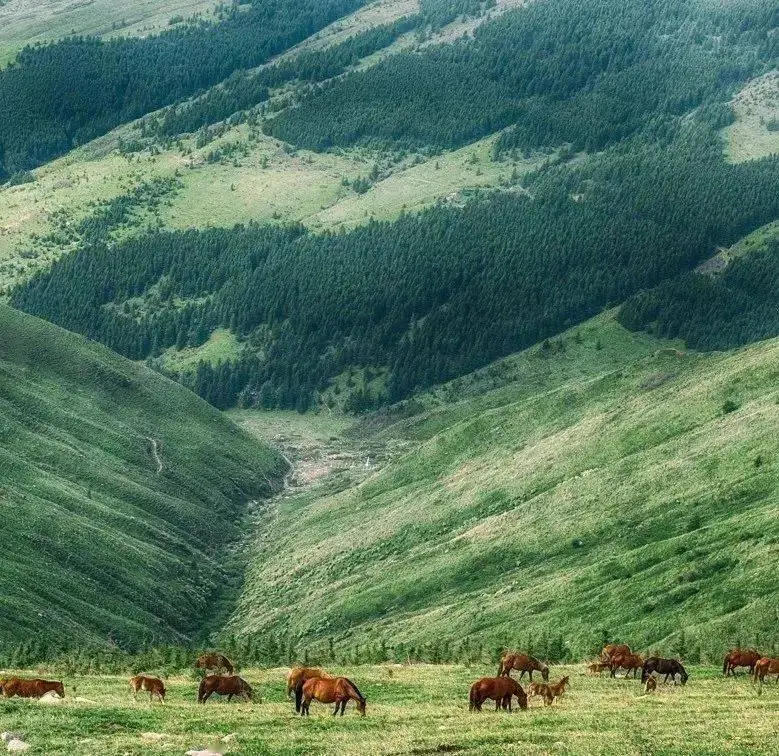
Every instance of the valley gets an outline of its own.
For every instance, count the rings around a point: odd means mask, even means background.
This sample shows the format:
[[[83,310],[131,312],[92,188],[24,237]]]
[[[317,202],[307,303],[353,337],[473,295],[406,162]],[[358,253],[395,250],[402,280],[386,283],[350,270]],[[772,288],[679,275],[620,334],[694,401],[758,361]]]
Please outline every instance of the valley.
[[[0,696],[1,729],[24,732],[33,754],[180,753],[192,748],[245,754],[598,753],[773,753],[779,686],[721,676],[722,654],[736,645],[776,657],[779,536],[779,9],[770,0],[711,3],[688,0],[485,0],[144,0],[79,2],[0,0],[0,532],[0,674],[63,679],[67,697],[34,702]],[[494,670],[504,648],[530,652],[573,683],[561,700],[514,713],[468,713],[468,685]],[[321,665],[360,684],[369,714],[336,719],[315,703],[310,719],[297,718],[281,687],[291,664]],[[589,675],[585,666],[609,641],[685,662],[691,681],[646,693],[640,681]],[[253,703],[195,701],[194,657],[208,649],[227,654],[258,693]],[[164,706],[129,698],[126,677],[139,671],[161,676],[171,693]]]

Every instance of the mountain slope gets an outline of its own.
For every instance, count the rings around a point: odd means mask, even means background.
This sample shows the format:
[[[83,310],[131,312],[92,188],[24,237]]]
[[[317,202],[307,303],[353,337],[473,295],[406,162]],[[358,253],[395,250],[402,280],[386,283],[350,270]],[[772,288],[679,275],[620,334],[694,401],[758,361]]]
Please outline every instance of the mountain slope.
[[[779,499],[776,430],[779,425],[777,374],[779,340],[766,341],[731,353],[703,355],[679,351],[674,344],[625,331],[608,315],[562,337],[499,363],[426,396],[421,407],[407,402],[365,434],[372,441],[405,442],[408,450],[381,471],[361,480],[352,473],[327,479],[310,493],[282,500],[275,521],[265,524],[241,605],[229,628],[239,634],[287,631],[314,650],[330,636],[347,647],[368,642],[412,646],[527,644],[542,653],[579,657],[592,652],[605,637],[621,638],[641,648],[718,654],[723,644],[735,642],[775,643]]]
[[[239,521],[248,500],[268,495],[286,465],[276,454],[253,440],[208,405],[179,386],[96,345],[25,314],[0,306],[0,529],[3,568],[0,572],[0,641],[8,643],[33,637],[44,643],[54,638],[60,643],[114,640],[126,646],[145,640],[163,641],[198,632],[216,587],[230,578],[224,567],[224,548],[240,535]]]

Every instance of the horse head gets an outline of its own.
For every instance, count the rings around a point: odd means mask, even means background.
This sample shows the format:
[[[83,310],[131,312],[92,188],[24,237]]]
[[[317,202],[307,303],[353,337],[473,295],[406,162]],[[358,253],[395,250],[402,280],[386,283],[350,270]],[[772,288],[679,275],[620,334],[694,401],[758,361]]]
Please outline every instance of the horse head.
[[[253,700],[253,692],[251,686],[247,682],[243,681],[242,689],[242,693],[243,691],[247,696],[250,701]]]
[[[548,665],[544,664],[546,663],[541,663],[541,665],[540,669],[542,678],[544,681],[548,681],[549,677],[549,670]]]

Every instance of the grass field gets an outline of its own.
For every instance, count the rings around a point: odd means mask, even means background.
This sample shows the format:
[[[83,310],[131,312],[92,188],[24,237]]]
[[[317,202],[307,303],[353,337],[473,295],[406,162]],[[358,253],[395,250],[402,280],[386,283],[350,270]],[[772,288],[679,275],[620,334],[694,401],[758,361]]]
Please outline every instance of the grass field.
[[[779,71],[773,71],[750,82],[733,100],[733,107],[737,121],[725,130],[726,154],[729,160],[736,163],[756,159],[779,152]],[[771,121],[775,121],[775,127],[770,127]]]
[[[314,649],[329,637],[346,642],[428,643],[435,638],[489,638],[497,645],[534,642],[537,648],[559,635],[574,659],[590,653],[606,634],[645,648],[660,643],[667,649],[718,657],[723,646],[741,642],[776,644],[777,551],[779,547],[776,430],[779,425],[778,340],[768,341],[733,353],[698,355],[646,335],[629,333],[605,315],[558,339],[496,364],[407,405],[405,412],[370,418],[355,434],[356,443],[408,443],[380,470],[329,476],[306,492],[280,501],[274,521],[264,524],[239,610],[229,625],[232,633],[289,630]]]
[[[120,34],[138,36],[160,32],[170,28],[172,18],[188,18],[196,14],[203,18],[211,18],[218,0],[121,0],[89,0],[78,2],[71,0],[8,0],[0,9],[0,68],[12,60],[18,51],[26,45],[56,40],[74,34],[108,37]]]
[[[190,392],[150,370],[122,358],[102,346],[0,304],[0,537],[4,546],[0,576],[0,640],[7,642],[35,639],[42,642],[106,642],[110,637],[126,646],[142,640],[182,639],[219,618],[218,593],[233,588],[237,569],[227,549],[242,536],[241,521],[249,499],[269,495],[286,470],[282,459]]]
[[[367,699],[367,716],[359,717],[350,703],[344,718],[332,718],[329,705],[312,704],[310,719],[295,716],[293,704],[285,699],[285,669],[242,671],[263,703],[230,703],[212,700],[201,706],[195,703],[197,681],[183,677],[168,679],[168,699],[164,705],[132,700],[125,677],[65,677],[66,697],[62,703],[47,705],[28,701],[0,699],[0,717],[4,729],[23,733],[31,747],[29,753],[101,755],[176,753],[207,748],[232,754],[420,754],[431,753],[494,754],[651,754],[776,753],[779,748],[779,685],[766,684],[759,698],[746,676],[726,680],[716,668],[691,667],[691,679],[685,687],[661,686],[654,695],[644,696],[640,681],[584,676],[582,665],[552,668],[552,677],[570,674],[573,687],[550,708],[531,698],[530,710],[496,713],[489,702],[482,713],[469,713],[467,699],[470,682],[481,676],[495,674],[487,664],[470,667],[410,665],[366,666],[332,670],[353,679]]]

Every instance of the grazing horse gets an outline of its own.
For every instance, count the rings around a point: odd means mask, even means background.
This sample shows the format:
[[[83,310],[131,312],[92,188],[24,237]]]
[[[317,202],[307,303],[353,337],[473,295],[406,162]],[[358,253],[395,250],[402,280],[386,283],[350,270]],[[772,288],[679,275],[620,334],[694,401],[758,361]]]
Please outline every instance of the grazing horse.
[[[342,717],[349,700],[355,700],[357,709],[361,716],[365,716],[366,710],[366,700],[354,683],[346,677],[338,677],[336,678],[312,678],[305,681],[299,681],[295,689],[296,711],[303,716],[308,716],[311,701],[316,700],[322,703],[335,703],[334,716],[340,711]]]
[[[155,695],[163,704],[166,694],[166,690],[163,682],[159,678],[150,676],[138,675],[130,678],[130,686],[133,692],[134,699],[137,699],[137,695],[139,691],[146,691],[149,695],[150,703]]]
[[[331,679],[331,676],[323,670],[319,668],[299,667],[295,667],[288,672],[287,681],[287,696],[290,697],[296,689],[298,683],[317,678]]]
[[[615,677],[617,670],[623,667],[626,671],[625,677],[628,677],[631,671],[633,672],[633,677],[636,678],[639,670],[643,668],[644,661],[641,655],[630,653],[612,653],[610,660],[610,671],[611,677]]]
[[[601,661],[609,665],[612,656],[618,654],[628,654],[633,653],[627,644],[606,644],[601,651]]]
[[[519,683],[509,676],[502,675],[494,678],[488,677],[481,678],[472,684],[469,694],[469,710],[481,712],[484,701],[488,699],[496,700],[496,711],[502,708],[512,712],[512,697],[516,696],[520,709],[527,709],[527,695]]]
[[[533,671],[540,671],[543,680],[548,680],[549,674],[548,666],[532,656],[511,652],[507,652],[503,657],[499,663],[497,675],[499,677],[503,675],[510,676],[510,671],[513,669],[520,671],[519,679],[521,680],[526,671],[531,681]]]
[[[610,671],[611,667],[609,662],[595,662],[588,665],[588,670],[591,674],[596,675],[594,674],[600,675],[604,671]]]
[[[762,657],[755,665],[753,676],[753,682],[757,682],[759,686],[758,690],[758,694],[762,694],[762,683],[767,675],[777,674],[777,682],[779,682],[779,658]]]
[[[227,695],[229,703],[234,695],[242,696],[246,701],[252,701],[252,689],[250,685],[239,676],[231,675],[210,675],[203,678],[199,686],[198,695],[198,703],[205,703],[212,694]]]
[[[678,660],[655,657],[650,657],[643,663],[641,681],[646,682],[647,678],[654,673],[665,675],[664,682],[668,682],[669,677],[674,677],[679,673],[681,680],[681,684],[685,685],[689,676],[685,669]]]
[[[202,669],[206,671],[213,670],[219,671],[223,670],[231,676],[234,672],[234,666],[228,658],[222,654],[218,653],[207,653],[198,657],[194,667],[197,669]]]
[[[729,675],[736,676],[736,667],[749,667],[749,674],[753,674],[756,663],[760,660],[761,656],[757,650],[753,649],[743,649],[736,648],[728,651],[723,662],[723,674],[727,676]]]
[[[39,679],[24,679],[15,677],[5,680],[2,686],[2,690],[4,697],[8,698],[16,696],[23,698],[40,698],[48,692],[54,692],[62,698],[65,697],[64,687],[62,682],[58,681],[50,681]]]
[[[551,705],[555,698],[561,698],[567,687],[570,687],[569,677],[565,676],[556,683],[552,684],[548,683],[531,683],[529,690],[529,696],[542,696],[544,699],[544,705]]]

